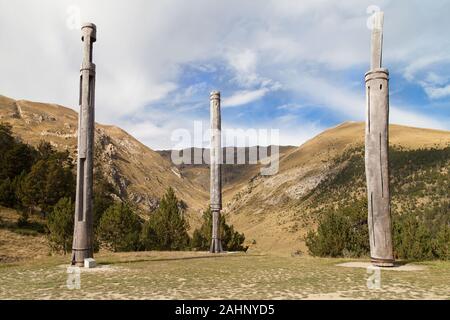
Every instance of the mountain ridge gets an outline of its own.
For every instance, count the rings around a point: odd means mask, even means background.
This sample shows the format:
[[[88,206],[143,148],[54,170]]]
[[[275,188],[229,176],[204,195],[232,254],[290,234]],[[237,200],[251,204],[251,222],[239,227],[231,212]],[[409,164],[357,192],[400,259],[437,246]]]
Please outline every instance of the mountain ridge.
[[[201,189],[179,175],[175,166],[161,157],[158,153],[152,150],[133,137],[124,130],[114,125],[104,125],[96,123],[95,138],[96,164],[101,166],[109,180],[119,191],[123,200],[129,200],[139,205],[142,209],[151,211],[157,207],[158,202],[168,187],[172,186],[187,204],[190,211],[197,213],[204,207],[207,197]],[[76,159],[78,114],[72,109],[54,104],[37,103],[25,100],[14,100],[0,95],[0,121],[10,123],[14,134],[27,143],[35,146],[42,140],[50,142],[56,149],[69,151],[72,157]],[[192,193],[191,190],[198,190]]]
[[[236,229],[245,233],[250,250],[288,254],[295,252],[306,252],[303,238],[307,231],[315,227],[321,208],[340,205],[331,201],[332,195],[319,197],[323,184],[347,171],[355,150],[361,150],[364,144],[364,122],[345,122],[326,130],[297,147],[280,147],[279,173],[271,176],[262,176],[259,171],[261,165],[224,165],[223,213]],[[96,144],[97,160],[113,184],[120,192],[122,198],[133,202],[149,213],[158,206],[158,201],[169,186],[174,188],[178,197],[187,203],[189,220],[193,229],[200,223],[202,210],[207,209],[209,198],[209,170],[207,165],[174,165],[170,160],[170,150],[154,151],[117,126],[96,124]],[[25,100],[15,100],[0,95],[0,122],[10,122],[13,126],[13,132],[25,142],[35,145],[41,140],[49,141],[56,148],[69,150],[72,156],[76,155],[77,114],[75,110],[54,104],[37,103]],[[415,128],[390,124],[390,146],[400,150],[443,149],[450,145],[450,131]],[[346,185],[345,190],[352,190],[352,185]],[[358,195],[364,190],[359,184]],[[339,160],[344,156],[349,158]],[[343,197],[349,196],[344,192]]]

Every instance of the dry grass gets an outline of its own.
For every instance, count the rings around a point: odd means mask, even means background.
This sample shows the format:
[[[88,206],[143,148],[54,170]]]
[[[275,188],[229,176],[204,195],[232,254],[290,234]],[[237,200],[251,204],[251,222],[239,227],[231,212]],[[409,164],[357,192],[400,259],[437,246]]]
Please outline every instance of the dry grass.
[[[237,254],[224,254],[217,256],[197,252],[141,252],[139,253],[101,254],[96,257],[102,268],[81,273],[81,289],[68,289],[66,285],[67,277],[66,269],[68,257],[53,257],[10,265],[0,265],[0,299],[7,299],[326,299],[450,299],[450,262],[431,262],[425,263],[427,270],[403,272],[382,270],[380,289],[368,289],[366,284],[368,275],[365,269],[340,267],[335,265],[349,260],[341,259],[324,259],[301,257],[286,257],[267,255]]]
[[[13,210],[0,208],[2,223],[0,230],[0,256],[8,258],[0,260],[0,299],[217,299],[426,299],[450,299],[450,262],[436,262],[415,263],[421,266],[426,266],[424,270],[413,269],[407,272],[382,270],[382,289],[369,290],[366,285],[368,274],[364,268],[345,268],[336,265],[350,261],[346,259],[330,259],[283,255],[278,250],[276,255],[258,254],[258,245],[254,246],[249,253],[231,253],[214,255],[204,252],[142,252],[120,253],[101,252],[95,256],[100,268],[88,270],[81,269],[81,289],[68,289],[66,283],[68,275],[67,271],[70,255],[65,256],[59,255],[49,256],[45,238],[42,234],[34,235],[22,234],[20,229],[11,227],[17,222],[18,214]]]
[[[14,262],[29,259],[41,258],[49,255],[49,252],[46,239],[44,235],[37,232],[31,228],[21,227],[17,227],[18,214],[15,210],[4,208],[0,206],[0,263]],[[34,216],[30,218],[30,223],[40,224],[43,221]]]

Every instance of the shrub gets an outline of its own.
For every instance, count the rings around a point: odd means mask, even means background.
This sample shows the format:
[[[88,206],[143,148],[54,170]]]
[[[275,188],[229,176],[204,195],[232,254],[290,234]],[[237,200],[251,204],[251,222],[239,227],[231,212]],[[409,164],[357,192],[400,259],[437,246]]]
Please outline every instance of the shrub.
[[[426,227],[420,216],[413,213],[407,213],[409,214],[396,215],[394,218],[393,229],[394,247],[397,258],[420,260],[433,259],[432,246],[432,235]]]
[[[450,260],[450,226],[448,225],[442,225],[440,231],[437,233],[436,237],[433,241],[432,246],[433,250],[433,254],[440,259],[445,260]]]
[[[20,211],[20,216],[17,222],[17,226],[19,227],[23,227],[28,226],[29,222],[29,218],[30,214],[28,210],[24,210]]]
[[[436,207],[432,210],[411,212],[407,214],[393,214],[393,238],[394,254],[397,259],[419,260],[436,259],[450,260],[450,227],[448,221],[448,203],[444,203],[440,206]],[[305,240],[310,253],[315,256],[346,257],[357,257],[367,255],[370,249],[368,240],[367,211],[365,200],[360,200],[352,205],[339,210],[328,211],[319,222],[317,231],[310,231],[307,235]],[[436,228],[438,220],[440,227]]]
[[[61,251],[65,254],[71,251],[71,248],[73,239],[74,217],[74,213],[75,209],[74,204],[70,198],[65,197],[60,199],[54,207],[50,214],[48,215],[47,220],[48,237],[49,243],[51,249],[57,251]]]
[[[309,231],[306,237],[306,244],[310,253],[314,256],[321,256],[340,257],[344,256],[357,257],[363,256],[369,254],[369,239],[367,221],[367,202],[365,199],[357,201],[352,205],[339,210],[332,210],[325,213],[318,226],[317,231]]]

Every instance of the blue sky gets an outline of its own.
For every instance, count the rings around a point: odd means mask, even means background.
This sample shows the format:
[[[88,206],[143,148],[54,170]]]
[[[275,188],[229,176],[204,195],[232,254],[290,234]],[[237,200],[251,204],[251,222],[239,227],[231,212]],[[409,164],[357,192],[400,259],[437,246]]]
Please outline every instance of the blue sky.
[[[110,0],[82,1],[22,0],[14,1],[0,0],[0,38],[2,42],[0,53],[0,94],[15,98],[57,103],[77,109],[78,73],[81,56],[81,45],[77,23],[81,21],[92,21],[98,25],[98,40],[94,48],[94,59],[97,66],[96,118],[98,122],[120,126],[153,149],[173,148],[176,143],[170,139],[174,130],[182,128],[192,131],[194,121],[202,121],[207,128],[209,119],[209,91],[220,90],[222,94],[222,116],[224,128],[274,128],[280,130],[280,144],[298,145],[325,129],[345,121],[364,121],[364,74],[369,68],[370,34],[366,24],[374,5],[385,12],[383,65],[390,70],[391,122],[405,125],[450,130],[450,36],[449,1],[436,1],[294,0],[208,0],[126,1]]]

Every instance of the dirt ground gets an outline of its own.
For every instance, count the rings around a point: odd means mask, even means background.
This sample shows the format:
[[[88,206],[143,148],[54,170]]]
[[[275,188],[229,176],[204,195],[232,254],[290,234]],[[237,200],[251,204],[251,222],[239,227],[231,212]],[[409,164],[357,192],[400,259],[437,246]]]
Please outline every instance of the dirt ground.
[[[99,267],[90,270],[80,269],[78,290],[75,271],[67,271],[69,256],[60,256],[46,257],[0,264],[0,299],[450,299],[450,262],[425,262],[413,264],[420,267],[405,271],[381,270],[377,281],[373,282],[374,271],[360,267],[367,261],[361,260],[331,259],[233,253],[215,255],[199,252],[141,252],[137,253],[103,253],[96,256]],[[344,267],[337,264],[357,261],[358,267]]]

